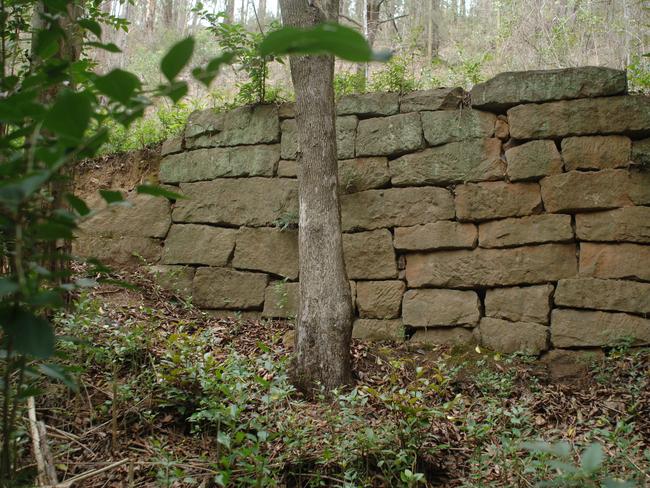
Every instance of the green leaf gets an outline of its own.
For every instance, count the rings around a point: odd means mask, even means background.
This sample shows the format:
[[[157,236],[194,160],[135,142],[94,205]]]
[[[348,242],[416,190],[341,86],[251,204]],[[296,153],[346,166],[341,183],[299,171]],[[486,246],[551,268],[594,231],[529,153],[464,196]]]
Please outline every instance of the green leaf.
[[[42,363],[37,365],[38,370],[43,374],[53,379],[60,381],[65,385],[72,390],[76,392],[78,391],[78,386],[71,375],[65,368],[60,365],[49,363]]]
[[[85,202],[80,198],[72,194],[66,194],[66,199],[68,203],[80,216],[84,216],[88,215],[91,211]]]
[[[119,69],[114,69],[107,74],[99,77],[95,81],[95,85],[98,90],[112,99],[124,104],[128,103],[137,89],[141,87],[141,82],[137,76],[129,72]]]
[[[590,474],[596,472],[601,467],[603,460],[603,450],[601,445],[597,443],[593,443],[585,449],[582,454],[581,459],[581,466],[582,470]]]
[[[36,238],[46,241],[55,241],[59,239],[72,239],[73,235],[72,226],[57,222],[49,221],[44,221],[44,222],[33,225],[32,230]]]
[[[0,278],[0,297],[12,294],[19,290],[19,286],[18,283],[14,282],[7,278]]]
[[[234,54],[230,53],[226,53],[209,61],[205,68],[199,67],[196,68],[191,72],[195,79],[207,87],[209,87],[218,74],[222,65],[230,63],[234,57]]]
[[[115,53],[119,53],[123,52],[121,50],[116,44],[112,43],[90,42],[86,42],[85,45],[88,46],[93,47],[104,50],[108,52]]]
[[[43,359],[50,357],[54,352],[55,336],[52,328],[48,321],[29,312],[21,309],[15,310],[5,310],[0,313],[0,322],[5,332],[13,341],[14,350],[19,353],[28,355]]]
[[[159,197],[163,197],[172,200],[184,199],[188,197],[186,197],[178,193],[173,192],[162,187],[153,185],[141,185],[136,188],[137,193],[142,194],[146,194]]]
[[[69,142],[78,143],[83,137],[89,125],[92,114],[92,110],[90,100],[85,94],[68,90],[64,90],[59,95],[53,105],[47,113],[43,123],[44,128],[56,133]]]
[[[187,64],[192,56],[195,42],[192,37],[187,37],[174,45],[163,58],[161,61],[161,70],[167,79],[172,82]]]
[[[105,200],[108,205],[121,202],[124,202],[124,198],[120,191],[106,190],[99,190],[101,197]]]
[[[290,54],[315,55],[330,54],[345,60],[356,62],[387,61],[392,56],[387,52],[373,52],[363,35],[353,29],[334,23],[325,23],[310,29],[301,29],[289,27],[285,27],[276,31],[269,33],[260,45],[259,49],[261,56],[280,56]]]
[[[161,96],[168,96],[175,103],[184,97],[188,92],[188,86],[186,82],[182,81],[175,81],[166,86],[161,86]]]
[[[102,29],[99,23],[92,19],[79,19],[77,22],[79,26],[91,32],[99,39],[101,39],[102,33]]]

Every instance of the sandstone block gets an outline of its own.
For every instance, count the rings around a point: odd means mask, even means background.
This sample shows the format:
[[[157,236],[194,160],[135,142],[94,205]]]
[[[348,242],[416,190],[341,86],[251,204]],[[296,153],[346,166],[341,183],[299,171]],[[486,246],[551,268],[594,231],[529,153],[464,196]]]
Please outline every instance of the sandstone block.
[[[542,352],[548,350],[548,345],[549,327],[535,323],[521,322],[513,322],[492,318],[482,318],[480,324],[478,329],[477,329],[481,344],[495,351],[506,353],[522,352],[531,355],[538,355]]]
[[[162,143],[161,150],[161,155],[164,156],[175,153],[181,152],[183,149],[183,139],[182,135],[177,137],[174,137],[167,139]]]
[[[629,196],[630,182],[627,171],[623,170],[610,169],[597,172],[583,172],[573,171],[558,175],[549,176],[541,180],[541,191],[545,209],[549,212],[572,212],[584,210],[597,210],[628,206],[634,204]]]
[[[508,149],[505,153],[507,161],[507,171],[509,179],[513,181],[537,179],[548,175],[562,173],[563,163],[559,152],[553,141],[547,140],[540,140],[538,141],[533,141]]]
[[[392,279],[397,277],[397,269],[395,255],[392,243],[392,236],[388,230],[383,229],[374,231],[343,235],[343,245],[345,261],[348,277],[354,280]]]
[[[155,264],[160,260],[162,248],[160,240],[148,237],[136,236],[120,236],[104,237],[95,235],[83,234],[73,240],[73,254],[79,255],[84,257],[95,258],[106,264],[124,265],[151,264]]]
[[[267,287],[265,293],[263,313],[263,317],[274,318],[291,318],[296,316],[298,312],[299,300],[299,284],[290,282],[280,281],[273,281]]]
[[[287,160],[295,160],[299,151],[299,147],[297,127],[296,121],[292,118],[287,120],[283,120],[281,124],[281,158]]]
[[[628,279],[650,281],[650,247],[641,245],[628,243],[614,244],[580,243],[580,275],[586,277],[622,279]]]
[[[633,141],[632,146],[632,154],[631,158],[634,163],[647,167],[650,167],[650,138],[645,138],[647,139]]]
[[[558,242],[569,241],[573,239],[573,230],[570,215],[541,214],[518,218],[513,218],[486,222],[479,225],[479,246],[487,248],[507,247],[531,244],[539,244],[549,242]]]
[[[471,91],[472,106],[480,108],[501,111],[513,106],[525,103],[535,103],[578,98],[599,97],[615,95],[626,93],[627,87],[626,72],[608,68],[594,67],[582,67],[562,69],[513,72],[505,72],[483,83],[476,84]]]
[[[510,131],[508,122],[506,116],[500,115],[497,119],[495,126],[495,137],[496,137],[506,142],[510,137]]]
[[[402,298],[405,289],[405,285],[403,281],[395,280],[389,281],[359,281],[356,285],[356,303],[360,318],[393,319],[399,317]]]
[[[396,93],[392,93],[376,92],[378,93],[355,94],[342,97],[338,102],[337,107],[337,113],[339,116],[348,115],[357,115],[361,117],[373,117],[393,115],[398,113],[399,107],[399,95]]]
[[[356,156],[388,156],[401,154],[419,149],[423,146],[422,128],[419,113],[411,113],[385,117],[361,120],[357,129]]]
[[[503,288],[492,289],[487,291],[485,299],[485,315],[489,317],[508,320],[514,322],[530,322],[544,324],[548,324],[551,305],[551,296],[553,292],[553,285],[540,285],[538,286]]]
[[[471,249],[475,247],[477,240],[477,227],[473,224],[468,224],[449,221],[442,221],[410,227],[397,227],[394,231],[394,245],[396,249],[403,250],[417,251],[441,249]]]
[[[439,328],[425,328],[417,329],[409,342],[416,344],[454,346],[474,343],[474,337],[471,329],[460,327],[443,327]]]
[[[505,182],[484,182],[482,183],[469,183],[456,187],[456,212],[459,220],[470,221],[479,221],[499,218],[525,216],[537,213],[542,209],[542,202],[539,185],[535,183],[520,183],[512,184]]]
[[[422,90],[410,92],[405,94],[400,97],[400,113],[423,111],[448,110],[457,109],[460,105],[466,95],[465,91],[459,87],[454,88],[439,88],[427,90]]]
[[[479,139],[463,142],[455,142],[432,148],[426,149],[420,152],[405,155],[389,162],[393,186],[444,185],[469,181],[482,181],[503,179],[505,174],[505,165],[500,156],[501,150],[501,143],[500,139]]]
[[[237,234],[235,252],[232,265],[237,269],[263,271],[277,275],[293,280],[297,278],[299,270],[298,263],[298,231],[283,230],[270,228],[241,228]]]
[[[227,268],[197,268],[193,284],[193,296],[194,304],[201,308],[212,309],[244,310],[251,309],[260,309],[264,301],[265,292],[268,282],[267,274],[242,272]]]
[[[407,256],[406,276],[409,287],[416,288],[426,286],[459,288],[481,286],[506,286],[543,283],[576,276],[577,272],[577,263],[575,246],[571,244],[544,244],[544,245],[506,249],[485,249],[445,251],[411,254]]]
[[[278,109],[278,115],[281,120],[295,118],[295,102],[284,102],[277,105]]]
[[[339,159],[347,159],[354,158],[356,131],[358,120],[356,116],[347,116],[345,117],[338,117],[336,121],[337,147],[337,154]],[[293,160],[297,159],[300,148],[297,124],[294,119],[282,120],[281,127],[282,136],[281,141],[281,158],[289,160]]]
[[[408,290],[404,295],[402,307],[402,312],[404,324],[416,327],[472,325],[477,324],[480,318],[480,301],[478,295],[473,291],[466,291],[435,289],[421,289],[419,290]]]
[[[650,97],[641,96],[625,96],[583,99],[548,103],[539,105],[519,105],[507,111],[511,136],[516,139],[551,139],[571,136],[607,134],[623,134],[642,137],[650,133]]]
[[[481,139],[493,137],[496,120],[496,115],[486,112],[468,109],[430,112],[425,112],[421,114],[423,132],[427,143],[431,146],[436,146],[453,142],[463,141],[473,139]]]
[[[164,289],[175,293],[184,298],[191,298],[192,290],[192,285],[195,272],[195,269],[189,266],[154,265],[146,268],[153,277],[156,283]]]
[[[581,347],[612,346],[623,340],[631,338],[634,345],[650,345],[650,319],[624,313],[612,313],[596,311],[563,310],[557,309],[552,311],[551,322],[551,341],[554,347],[564,348]]]
[[[591,278],[578,278],[559,281],[554,299],[556,305],[566,307],[628,312],[640,314],[650,314],[650,284],[631,281],[615,280],[607,280]]]
[[[643,167],[638,169],[631,169],[629,177],[629,188],[628,193],[630,198],[635,205],[650,205],[650,168]]]
[[[165,264],[198,264],[212,266],[225,266],[228,262],[234,248],[237,230],[202,225],[186,224],[188,225],[173,224],[166,239],[161,261]]]
[[[568,171],[577,169],[592,170],[626,167],[630,164],[632,142],[629,137],[613,135],[614,136],[599,136],[571,137],[563,139],[561,145],[565,166]]]
[[[262,317],[262,313],[258,310],[243,310],[211,309],[202,311],[205,315],[218,320],[220,319],[225,320],[233,320],[239,323],[243,321],[259,321]]]
[[[340,188],[343,193],[353,193],[370,189],[385,187],[390,183],[390,176],[388,168],[388,162],[386,158],[377,157],[375,158],[361,158],[339,161],[338,166]]]
[[[650,207],[626,207],[607,211],[576,215],[576,235],[580,240],[591,241],[620,241],[644,243],[650,243]]]
[[[428,187],[422,188],[409,188],[374,190],[370,190],[341,196],[342,225],[344,231],[359,230],[368,230],[400,226],[410,226],[454,218],[455,214],[452,195],[447,189]]]
[[[296,161],[284,160],[280,160],[278,164],[277,174],[279,177],[290,178],[296,178],[298,169]]]
[[[391,341],[400,342],[404,341],[404,330],[403,325],[400,319],[387,320],[365,319],[358,319],[354,321],[353,327],[352,338],[371,341]]]
[[[172,213],[173,222],[200,223],[234,226],[270,226],[283,217],[297,214],[297,181],[289,179],[251,178],[241,179],[219,179],[211,181],[191,183],[181,183],[181,192],[189,198],[177,202]]]

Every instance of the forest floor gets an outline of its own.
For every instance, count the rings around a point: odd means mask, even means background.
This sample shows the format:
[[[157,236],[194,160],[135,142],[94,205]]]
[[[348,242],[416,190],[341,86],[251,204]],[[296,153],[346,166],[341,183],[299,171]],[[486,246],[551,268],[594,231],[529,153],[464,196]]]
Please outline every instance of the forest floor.
[[[291,346],[289,322],[214,318],[157,286],[145,272],[132,271],[118,277],[138,286],[132,290],[105,284],[78,296],[71,310],[57,318],[58,335],[77,338],[63,343],[61,357],[75,369],[80,389],[77,393],[61,385],[50,385],[37,404],[38,417],[45,422],[60,481],[86,473],[95,474],[74,485],[86,487],[361,486],[529,487],[546,480],[557,486],[646,486],[650,478],[650,349],[615,348],[563,381],[553,380],[544,364],[522,356],[504,356],[479,349],[414,348],[405,345],[355,342],[352,349],[356,385],[329,400],[307,401],[292,389],[289,379]],[[29,463],[29,439],[22,444],[25,461]]]

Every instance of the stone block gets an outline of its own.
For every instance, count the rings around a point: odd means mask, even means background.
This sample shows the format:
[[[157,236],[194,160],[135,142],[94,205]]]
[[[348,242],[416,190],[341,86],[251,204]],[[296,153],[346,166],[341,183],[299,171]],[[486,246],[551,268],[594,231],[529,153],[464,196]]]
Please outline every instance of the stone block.
[[[486,222],[479,225],[479,246],[486,248],[508,247],[532,244],[538,244],[550,242],[560,242],[571,241],[574,237],[571,219],[571,215],[549,214],[541,214],[518,218],[511,218]]]
[[[183,136],[178,136],[174,137],[165,140],[162,144],[161,149],[161,156],[164,156],[180,152],[183,150]]]
[[[633,141],[632,146],[632,153],[631,158],[634,163],[640,165],[647,167],[650,167],[650,137],[645,139]]]
[[[265,293],[268,282],[268,275],[260,273],[253,273],[237,271],[229,268],[211,268],[197,268],[194,279],[192,292],[194,304],[200,308],[211,309],[245,310],[252,309],[261,309],[264,301]]]
[[[556,306],[636,313],[637,314],[650,314],[650,284],[631,281],[588,278],[578,278],[574,279],[559,280],[554,298]]]
[[[544,285],[523,287],[501,288],[492,289],[487,291],[485,299],[485,315],[489,317],[508,320],[514,322],[530,322],[544,324],[548,324],[551,305],[551,296],[553,292],[553,285]]]
[[[424,143],[419,113],[410,113],[384,117],[361,120],[357,129],[356,156],[388,156],[402,154],[420,149]]]
[[[356,115],[362,117],[370,117],[387,116],[397,114],[399,109],[399,95],[395,93],[375,92],[377,93],[356,94],[344,96],[337,102],[337,115],[341,116],[348,115]]]
[[[156,264],[160,260],[162,248],[161,241],[154,238],[138,236],[119,236],[105,237],[87,234],[80,234],[73,242],[72,250],[73,254],[89,258],[95,258],[106,264],[123,265]]]
[[[554,347],[561,348],[614,346],[624,340],[633,339],[633,345],[650,345],[650,319],[624,313],[614,313],[595,311],[557,309],[552,311],[551,320],[551,341]]]
[[[431,112],[425,112],[421,114],[422,126],[424,136],[427,142],[431,146],[437,146],[449,143],[476,139],[493,138],[496,120],[496,115],[486,112],[468,109],[460,109],[458,110],[451,110]]]
[[[263,317],[274,318],[295,318],[298,312],[299,300],[299,283],[295,283],[282,281],[273,281],[267,287],[265,293],[263,313]]]
[[[370,189],[381,188],[387,186],[390,182],[390,176],[388,168],[388,159],[381,157],[373,158],[361,158],[339,161],[338,165],[339,183],[341,192],[346,193],[353,193]]]
[[[397,270],[395,254],[392,244],[392,236],[388,230],[383,229],[374,231],[343,235],[343,245],[346,269],[349,278],[355,280],[393,279],[397,277]]]
[[[630,164],[632,143],[629,137],[623,136],[613,135],[611,136],[597,136],[571,137],[563,139],[561,143],[562,155],[565,163],[565,167],[567,171],[580,169],[585,170],[594,170],[625,167]]]
[[[405,285],[403,281],[395,280],[389,281],[360,281],[356,283],[356,303],[360,318],[390,319],[399,318],[403,294],[405,290]]]
[[[346,116],[344,117],[337,117],[336,122],[337,155],[338,159],[350,159],[355,157],[355,143],[358,120],[357,116]]]
[[[520,104],[545,102],[559,100],[594,97],[602,97],[626,93],[627,89],[626,73],[623,71],[600,67],[582,67],[561,69],[512,72],[502,73],[483,83],[476,84],[471,91],[472,105],[477,108],[500,111]]]
[[[162,260],[163,264],[192,264],[212,266],[226,266],[229,260],[235,245],[235,238],[237,231],[233,229],[221,228],[204,225],[186,224],[187,225],[174,224],[171,228],[164,245]]]
[[[193,280],[195,272],[195,269],[189,266],[159,265],[154,265],[147,268],[156,283],[164,289],[175,293],[183,298],[187,298],[191,297]]]
[[[297,171],[298,169],[296,161],[284,160],[280,160],[278,164],[277,173],[277,177],[290,178],[297,178]]]
[[[496,137],[506,142],[510,137],[510,131],[508,122],[506,116],[500,115],[497,119],[495,126],[495,137]]]
[[[425,187],[421,188],[399,188],[376,190],[370,190],[341,196],[342,227],[344,231],[359,230],[369,230],[401,226],[409,226],[451,219],[455,216],[453,198],[449,190],[442,188]]]
[[[507,161],[507,172],[508,176],[511,181],[529,180],[534,180],[548,175],[562,173],[563,165],[561,156],[554,142],[550,140],[533,141],[508,149],[505,153]]]
[[[387,341],[404,342],[404,328],[400,319],[387,320],[367,319],[358,319],[354,321],[352,336],[355,339],[370,341]]]
[[[482,318],[477,330],[477,334],[482,345],[495,351],[506,353],[512,353],[519,352],[531,355],[538,355],[549,348],[549,327],[535,323],[523,322],[513,322],[492,318]]]
[[[423,111],[453,110],[459,107],[466,95],[466,91],[459,87],[453,88],[438,88],[426,90],[420,90],[411,92],[401,95],[400,100],[400,112],[403,113]]]
[[[402,307],[403,324],[415,327],[476,325],[480,318],[480,300],[475,291],[466,291],[435,289],[422,289],[418,290],[408,290],[404,295]]]
[[[297,182],[291,179],[253,178],[244,178],[240,179],[220,179],[211,181],[190,183],[181,183],[181,192],[189,198],[177,201],[172,214],[173,222],[196,223],[205,223],[230,226],[249,226],[254,227],[274,225],[277,220],[293,215],[297,215]]]
[[[600,212],[581,214],[576,214],[576,234],[578,239],[588,241],[622,241],[627,242],[650,243],[650,207],[626,207],[623,208]]]
[[[644,167],[639,169],[631,168],[629,176],[629,188],[628,193],[630,198],[635,205],[650,205],[650,168]]]
[[[450,221],[440,221],[432,223],[410,227],[397,227],[394,231],[394,245],[396,249],[414,251],[445,249],[471,249],[476,246],[477,238],[477,227],[473,224],[461,223]]]
[[[454,346],[470,344],[475,342],[474,336],[471,329],[460,327],[442,327],[440,328],[425,328],[417,329],[410,340],[412,344]]]
[[[232,266],[238,269],[262,271],[287,278],[293,280],[297,279],[299,271],[298,250],[298,231],[283,230],[271,228],[241,228],[237,234],[235,250]]]
[[[278,109],[278,115],[281,120],[295,118],[295,102],[284,102],[277,105]]]
[[[610,279],[628,279],[650,281],[650,246],[627,243],[616,244],[580,243],[580,262],[579,266],[580,276]]]
[[[549,212],[570,212],[600,210],[634,205],[629,195],[630,181],[627,171],[619,169],[609,169],[596,172],[585,172],[573,171],[558,175],[549,176],[541,180],[541,191],[545,209]]]
[[[287,160],[293,160],[297,159],[299,148],[297,125],[295,119],[290,119],[286,120],[283,120],[281,124],[281,158]]]
[[[495,182],[471,183],[457,186],[455,190],[456,196],[455,200],[458,219],[464,221],[475,221],[488,220],[500,218],[524,216],[539,213],[542,208],[542,200],[540,194],[540,186],[536,183],[518,183],[514,184],[497,181]]]
[[[221,320],[235,321],[241,324],[244,321],[258,321],[263,318],[262,316],[262,312],[258,310],[239,310],[217,309],[211,309],[209,310],[203,310],[202,313],[214,319]]]
[[[650,97],[641,95],[594,98],[555,102],[538,105],[519,105],[507,111],[511,136],[516,139],[554,139],[571,136],[592,135],[622,134],[639,137],[643,137],[650,134]]]
[[[506,249],[485,249],[445,251],[411,254],[407,256],[406,276],[409,287],[419,288],[424,286],[462,288],[475,287],[506,286],[544,283],[577,276],[577,262],[575,245],[569,244],[544,244],[538,246],[522,247]]]
[[[501,143],[500,139],[477,139],[464,142],[455,142],[409,154],[390,161],[390,168],[392,184],[398,186],[444,185],[469,181],[483,181],[503,179],[505,175],[505,165],[501,158]]]

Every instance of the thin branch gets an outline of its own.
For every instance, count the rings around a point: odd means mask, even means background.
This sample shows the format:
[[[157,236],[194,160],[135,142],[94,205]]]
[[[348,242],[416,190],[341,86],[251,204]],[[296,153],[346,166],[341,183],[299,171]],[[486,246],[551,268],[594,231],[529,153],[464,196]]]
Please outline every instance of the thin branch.
[[[361,28],[363,27],[362,24],[355,20],[341,13],[339,13],[339,18],[342,18],[352,23]]]
[[[388,22],[394,22],[399,19],[410,16],[408,15],[410,14],[405,14],[401,15],[384,20],[378,22],[379,25],[381,25]]]

